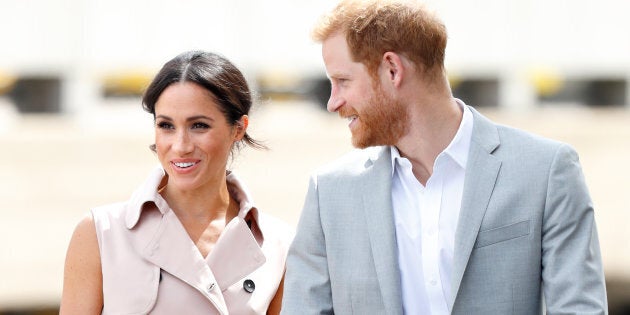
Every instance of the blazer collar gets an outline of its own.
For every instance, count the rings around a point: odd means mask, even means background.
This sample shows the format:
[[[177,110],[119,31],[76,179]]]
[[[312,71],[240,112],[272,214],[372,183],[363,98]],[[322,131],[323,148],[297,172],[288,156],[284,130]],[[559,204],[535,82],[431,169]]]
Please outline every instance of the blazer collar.
[[[475,109],[471,108],[474,122],[466,173],[460,213],[455,238],[454,255],[450,305],[452,309],[473,247],[491,196],[493,192],[502,161],[492,154],[500,145],[500,140],[497,128],[492,122],[480,114]]]
[[[473,115],[473,131],[471,140],[481,147],[486,152],[491,155],[500,144],[500,139],[497,128],[494,123],[480,113],[472,107],[468,106]]]
[[[494,156],[493,152],[500,146],[500,139],[496,126],[472,107],[468,107],[472,113],[473,127],[468,157],[462,204],[456,232],[452,281],[452,297],[448,303],[451,310],[458,292],[464,272],[496,182],[501,165],[501,160]],[[364,172],[359,180],[363,194],[363,203],[377,276],[387,308],[402,313],[399,309],[402,303],[398,265],[398,256],[392,205],[391,204],[391,179],[392,165],[389,147],[377,147],[369,149]]]
[[[358,179],[359,190],[362,194],[363,208],[366,221],[376,273],[385,306],[390,314],[402,314],[402,297],[398,264],[398,256],[393,211],[391,200],[391,159],[389,147],[377,147],[368,149],[368,159],[365,164],[365,169]]]

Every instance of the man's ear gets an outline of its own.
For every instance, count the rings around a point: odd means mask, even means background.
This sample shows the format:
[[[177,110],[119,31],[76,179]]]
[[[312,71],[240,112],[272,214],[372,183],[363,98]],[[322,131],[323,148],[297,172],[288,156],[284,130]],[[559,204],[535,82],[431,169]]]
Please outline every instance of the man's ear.
[[[405,66],[403,62],[402,57],[398,54],[394,52],[384,52],[381,65],[386,76],[386,79],[390,81],[392,85],[399,88],[402,83],[403,79],[406,72]]]

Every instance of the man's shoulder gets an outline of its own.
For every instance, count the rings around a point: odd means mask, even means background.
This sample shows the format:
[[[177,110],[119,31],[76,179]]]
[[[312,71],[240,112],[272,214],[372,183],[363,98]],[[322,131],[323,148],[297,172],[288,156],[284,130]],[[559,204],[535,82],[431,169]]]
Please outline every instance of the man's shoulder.
[[[522,129],[500,124],[495,124],[500,144],[493,150],[492,154],[500,159],[504,162],[511,162],[511,165],[517,165],[521,168],[534,169],[545,168],[545,165],[549,165],[565,154],[577,157],[577,152],[574,147],[567,143],[553,139]]]
[[[472,108],[474,120],[473,135],[472,141],[483,142],[493,138],[495,131],[499,139],[501,146],[508,145],[522,146],[525,145],[532,145],[539,148],[550,148],[557,147],[562,144],[561,142],[539,135],[527,130],[503,124],[499,122],[490,119]]]
[[[336,176],[343,175],[350,176],[360,174],[370,162],[383,157],[383,153],[389,150],[389,147],[383,146],[378,146],[374,147],[370,147],[365,149],[355,149],[345,154],[338,158],[319,167],[315,172],[316,175],[321,176]]]
[[[521,151],[535,151],[539,152],[543,151],[554,152],[561,146],[571,146],[566,143],[537,134],[530,131],[510,126],[500,124],[496,124],[501,142],[501,146],[505,148],[515,149]]]
[[[569,146],[565,143],[539,135],[527,130],[518,128],[493,121],[478,112],[473,111],[475,117],[473,130],[472,141],[484,146],[490,143],[494,143],[495,139],[499,145],[497,152],[509,152],[513,151],[524,152],[554,152],[561,146]]]

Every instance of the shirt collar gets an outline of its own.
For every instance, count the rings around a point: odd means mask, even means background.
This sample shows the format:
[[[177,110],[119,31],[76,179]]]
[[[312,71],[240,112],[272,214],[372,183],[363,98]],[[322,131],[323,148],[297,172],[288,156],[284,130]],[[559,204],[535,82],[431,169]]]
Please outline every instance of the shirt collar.
[[[402,158],[398,150],[395,146],[390,146],[390,151],[391,161],[392,169],[391,167],[392,176],[394,175],[396,168],[396,162],[400,160]]]
[[[454,137],[446,148],[441,154],[445,154],[449,156],[461,167],[465,169],[467,164],[468,156],[472,134],[473,124],[473,119],[471,110],[466,106],[464,102],[458,99],[455,99],[463,113],[460,125]],[[398,150],[394,145],[390,147],[391,153],[392,177],[396,168],[396,161],[402,159]]]
[[[146,203],[153,203],[163,215],[171,209],[158,191],[162,184],[166,179],[164,170],[160,167],[156,167],[150,174],[143,184],[135,191],[130,200],[129,207],[125,218],[127,229],[133,229],[137,224]],[[246,188],[234,172],[228,171],[226,178],[229,193],[239,204],[239,210],[238,217],[248,221],[251,217],[260,230],[258,209],[254,206],[251,198]]]
[[[463,113],[461,123],[455,136],[451,142],[443,152],[447,154],[462,168],[465,169],[467,164],[468,156],[472,134],[473,124],[473,119],[471,110],[459,99],[455,99]]]

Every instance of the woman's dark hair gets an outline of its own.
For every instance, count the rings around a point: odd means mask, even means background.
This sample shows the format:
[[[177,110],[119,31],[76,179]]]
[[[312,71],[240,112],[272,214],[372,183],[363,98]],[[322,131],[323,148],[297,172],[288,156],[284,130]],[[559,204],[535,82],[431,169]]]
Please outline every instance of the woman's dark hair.
[[[226,58],[214,53],[202,51],[189,51],[181,54],[167,62],[157,74],[145,92],[142,101],[144,110],[150,113],[155,117],[155,106],[158,99],[164,90],[173,83],[184,82],[190,82],[195,83],[209,91],[216,99],[219,109],[224,115],[229,124],[236,125],[242,116],[248,114],[252,105],[252,94],[246,81],[240,70]],[[242,140],[237,143],[235,147],[239,150],[242,142],[254,148],[265,149],[265,145],[249,136],[247,131]],[[151,145],[152,151],[155,146]]]

